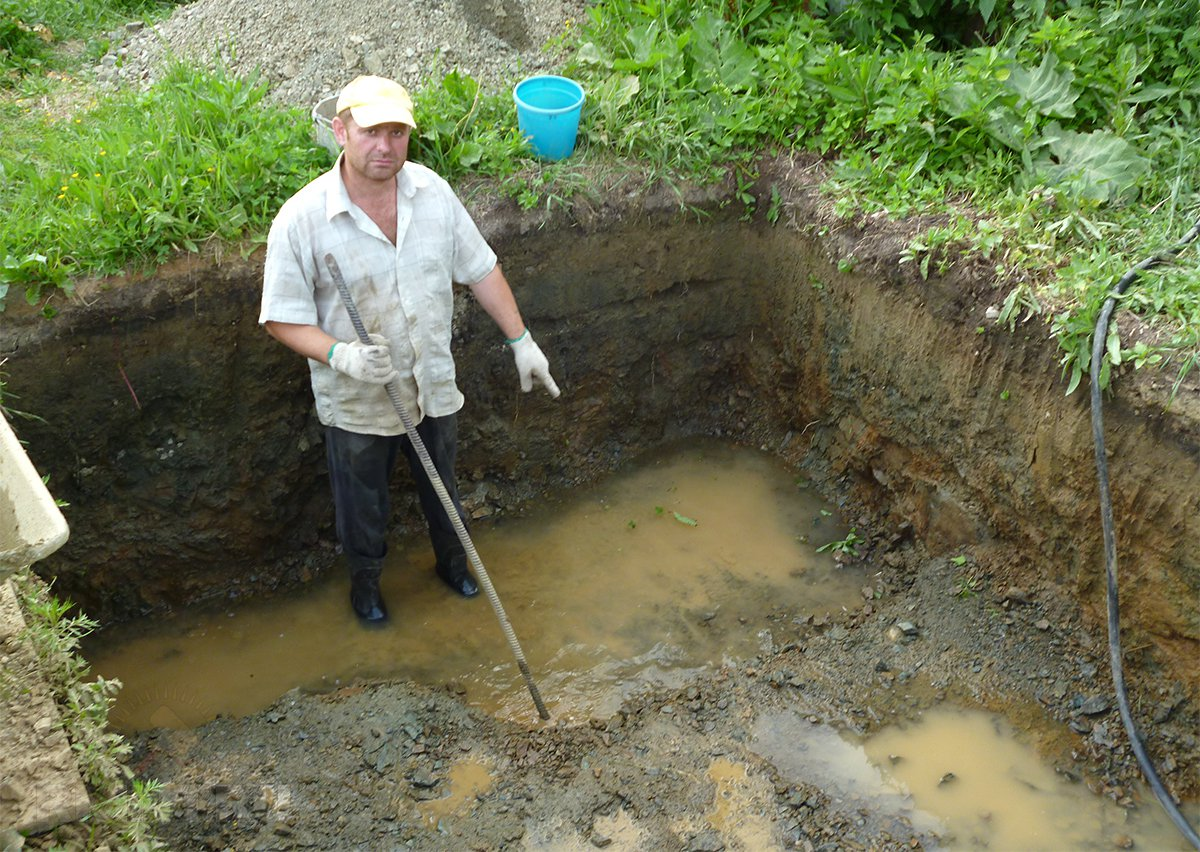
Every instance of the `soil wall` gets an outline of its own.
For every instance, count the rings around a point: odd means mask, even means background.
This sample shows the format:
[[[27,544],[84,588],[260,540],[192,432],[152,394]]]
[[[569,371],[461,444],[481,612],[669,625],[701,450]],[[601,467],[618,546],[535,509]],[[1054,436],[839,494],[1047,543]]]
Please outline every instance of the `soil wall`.
[[[460,299],[454,343],[467,405],[460,417],[460,486],[476,518],[507,512],[608,471],[626,457],[674,436],[721,435],[775,451],[857,506],[871,525],[920,537],[937,553],[966,547],[997,582],[1032,591],[1047,583],[1072,590],[1089,627],[1104,632],[1104,569],[1086,386],[1066,397],[1047,328],[1025,323],[1014,334],[985,322],[985,310],[1007,292],[990,274],[962,263],[926,281],[898,258],[918,222],[838,221],[818,194],[816,166],[776,159],[763,164],[759,212],[751,219],[729,186],[688,193],[603,194],[554,215],[524,213],[477,192],[469,197],[564,392],[560,400],[519,392],[512,362],[487,318],[469,298]],[[96,619],[123,620],[219,597],[269,593],[305,582],[336,565],[320,429],[313,416],[305,364],[257,328],[261,256],[185,259],[147,279],[92,282],[52,321],[9,313],[0,329],[11,406],[40,416],[14,424],[56,497],[69,501],[70,541],[38,569]],[[1104,410],[1118,529],[1126,645],[1194,689],[1200,678],[1200,552],[1200,390],[1193,381],[1166,410],[1169,380],[1130,373],[1116,378]],[[412,489],[397,487],[397,534],[421,529]],[[765,221],[774,190],[778,222]]]

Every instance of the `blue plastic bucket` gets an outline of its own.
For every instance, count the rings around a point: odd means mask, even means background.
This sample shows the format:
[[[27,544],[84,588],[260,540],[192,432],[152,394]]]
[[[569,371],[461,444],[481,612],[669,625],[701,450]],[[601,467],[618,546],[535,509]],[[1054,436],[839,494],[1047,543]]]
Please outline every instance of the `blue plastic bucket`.
[[[519,132],[528,139],[535,154],[543,160],[559,160],[567,158],[573,153],[585,94],[583,89],[577,82],[565,77],[550,75],[539,75],[527,78],[516,85],[514,90]]]

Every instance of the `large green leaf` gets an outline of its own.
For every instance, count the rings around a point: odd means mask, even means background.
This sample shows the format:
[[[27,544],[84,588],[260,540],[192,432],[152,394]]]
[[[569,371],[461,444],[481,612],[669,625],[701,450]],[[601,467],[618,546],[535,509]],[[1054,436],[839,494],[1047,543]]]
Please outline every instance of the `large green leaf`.
[[[1006,82],[1018,95],[1030,103],[1043,115],[1067,118],[1075,116],[1074,105],[1079,96],[1072,88],[1075,74],[1069,69],[1059,70],[1057,55],[1052,51],[1047,51],[1039,67],[1032,71],[1020,65],[1014,65]]]
[[[706,11],[697,17],[692,26],[693,38],[689,41],[688,49],[697,63],[697,77],[707,77],[732,91],[742,91],[753,87],[757,69],[757,58],[743,40],[737,37],[723,19]]]
[[[1048,152],[1038,163],[1049,185],[1065,189],[1077,197],[1102,203],[1134,194],[1138,180],[1149,170],[1149,160],[1127,141],[1107,131],[1095,131],[1085,134],[1061,129],[1053,124],[1044,137]]]

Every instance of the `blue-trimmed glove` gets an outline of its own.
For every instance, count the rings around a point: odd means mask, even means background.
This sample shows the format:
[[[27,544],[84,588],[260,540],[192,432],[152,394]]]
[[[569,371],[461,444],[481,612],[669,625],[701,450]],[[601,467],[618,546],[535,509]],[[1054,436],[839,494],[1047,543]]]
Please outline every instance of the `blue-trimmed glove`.
[[[534,341],[527,328],[520,337],[507,342],[513,353],[522,391],[527,392],[532,390],[534,377],[544,385],[552,398],[557,398],[561,392],[550,374],[548,360]]]

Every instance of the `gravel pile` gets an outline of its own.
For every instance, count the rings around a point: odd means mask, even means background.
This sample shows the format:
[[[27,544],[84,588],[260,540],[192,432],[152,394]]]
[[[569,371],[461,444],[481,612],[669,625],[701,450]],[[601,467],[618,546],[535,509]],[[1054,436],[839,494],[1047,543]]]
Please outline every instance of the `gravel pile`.
[[[389,76],[416,90],[421,80],[437,79],[455,68],[486,86],[507,86],[530,74],[553,72],[562,58],[553,43],[583,18],[586,0],[362,0],[353,4],[328,0],[266,0],[254,3],[234,3],[227,0],[201,0],[178,8],[169,19],[150,29],[134,24],[112,34],[112,49],[96,70],[101,80],[114,85],[143,85],[154,81],[172,56],[208,64],[218,58],[241,75],[258,69],[270,83],[269,100],[307,108],[363,72]]]

